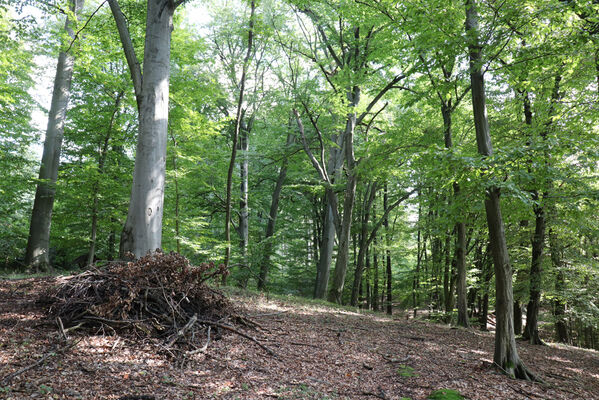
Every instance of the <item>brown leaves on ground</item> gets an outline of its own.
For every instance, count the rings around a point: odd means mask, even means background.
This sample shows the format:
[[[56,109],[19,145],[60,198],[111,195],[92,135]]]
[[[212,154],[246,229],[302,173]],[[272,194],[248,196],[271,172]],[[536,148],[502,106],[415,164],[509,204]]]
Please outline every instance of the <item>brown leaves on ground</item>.
[[[599,356],[598,352],[563,346],[533,346],[519,342],[519,351],[526,364],[547,382],[542,384],[512,380],[492,369],[493,334],[471,330],[455,329],[414,320],[390,319],[378,314],[365,315],[322,306],[293,305],[289,302],[271,301],[259,296],[234,296],[234,301],[242,303],[259,326],[261,343],[276,351],[278,357],[272,357],[254,343],[238,335],[225,335],[219,340],[213,340],[205,352],[197,354],[182,368],[156,349],[163,341],[155,338],[127,339],[108,331],[99,331],[92,335],[72,334],[73,347],[61,353],[55,350],[61,344],[58,330],[44,318],[45,311],[32,301],[56,282],[52,279],[29,279],[17,281],[0,281],[0,378],[31,364],[53,351],[57,353],[35,367],[15,377],[9,385],[0,386],[0,398],[25,399],[36,397],[66,399],[340,399],[424,399],[436,389],[455,389],[468,399],[599,399]]]

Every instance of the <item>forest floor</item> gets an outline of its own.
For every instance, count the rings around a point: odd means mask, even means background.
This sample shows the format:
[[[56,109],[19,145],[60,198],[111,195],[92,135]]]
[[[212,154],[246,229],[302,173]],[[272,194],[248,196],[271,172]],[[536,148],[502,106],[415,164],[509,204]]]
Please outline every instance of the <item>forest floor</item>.
[[[425,399],[438,389],[454,389],[467,399],[599,399],[599,352],[558,345],[534,346],[519,342],[519,352],[528,367],[542,378],[546,383],[533,383],[510,379],[492,368],[493,333],[461,329],[396,316],[392,319],[380,314],[362,314],[341,309],[282,300],[270,300],[258,295],[232,295],[235,302],[242,303],[248,315],[263,328],[249,333],[277,354],[273,357],[251,341],[233,333],[224,333],[221,339],[211,341],[205,353],[200,353],[182,367],[157,350],[159,342],[114,336],[109,332],[86,335],[76,332],[70,335],[69,345],[60,344],[59,331],[53,323],[45,318],[44,310],[34,300],[55,282],[54,277],[0,281],[0,398],[13,399],[46,398],[59,399],[401,399]],[[21,372],[8,382],[1,381],[14,372]]]

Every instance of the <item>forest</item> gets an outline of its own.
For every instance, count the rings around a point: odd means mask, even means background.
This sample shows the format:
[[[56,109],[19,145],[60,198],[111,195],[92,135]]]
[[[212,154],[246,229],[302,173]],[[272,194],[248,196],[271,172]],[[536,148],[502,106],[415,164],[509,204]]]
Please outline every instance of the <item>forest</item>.
[[[72,291],[58,291],[66,314],[55,314],[62,340],[87,322],[75,317],[75,292],[85,285],[112,284],[115,275],[147,284],[135,301],[147,311],[152,287],[160,284],[164,298],[155,303],[181,315],[170,319],[166,350],[200,330],[210,344],[211,331],[228,331],[256,352],[272,350],[265,340],[238,327],[262,330],[260,323],[227,310],[227,319],[201,319],[180,305],[191,294],[226,311],[220,289],[237,302],[297,301],[374,318],[352,330],[394,331],[375,318],[404,322],[414,341],[460,335],[487,335],[488,367],[508,379],[550,386],[551,375],[536,366],[531,354],[555,351],[549,357],[583,358],[595,372],[569,394],[541,394],[527,386],[495,398],[599,398],[599,143],[599,0],[0,0],[0,303],[8,311],[19,293],[54,293],[50,283],[71,275]],[[395,398],[381,387],[351,393],[294,389],[278,398]],[[344,328],[323,328],[306,321],[305,329],[316,329],[336,346],[350,341]],[[143,331],[127,317],[119,324],[96,312],[102,331],[127,323]],[[424,394],[417,390],[396,398],[455,398],[450,393]],[[404,360],[399,376],[417,382],[415,369]],[[490,394],[456,393],[457,398],[493,398]],[[256,392],[231,398],[269,398]],[[9,389],[7,376],[0,383],[0,395]],[[176,283],[169,298],[163,286]],[[118,302],[120,316],[130,309]],[[271,313],[257,307],[257,316]]]

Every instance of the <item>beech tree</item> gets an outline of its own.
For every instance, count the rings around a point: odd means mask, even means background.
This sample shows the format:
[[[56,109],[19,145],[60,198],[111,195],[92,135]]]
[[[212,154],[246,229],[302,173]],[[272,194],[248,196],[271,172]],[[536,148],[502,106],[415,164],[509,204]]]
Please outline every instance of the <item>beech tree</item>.
[[[127,218],[120,240],[120,254],[123,258],[128,252],[138,258],[161,247],[166,160],[169,93],[171,33],[173,29],[173,15],[177,7],[182,4],[183,0],[173,1],[147,0],[143,70],[135,52],[125,18],[117,0],[108,0],[110,5],[129,68],[137,101],[139,120],[139,127],[132,187]]]
[[[505,237],[505,231],[500,203],[500,188],[493,186],[486,188],[485,208],[495,271],[496,287],[496,325],[494,362],[509,375],[524,379],[535,379],[534,375],[529,371],[519,357],[516,345],[513,323],[513,304],[512,271],[509,254]],[[465,25],[470,59],[470,70],[472,97],[472,103],[477,145],[480,155],[487,158],[493,155],[493,151],[486,108],[486,99],[479,29],[478,14],[475,0],[466,0],[466,21]]]
[[[56,191],[55,187],[58,174],[62,142],[64,131],[64,123],[68,105],[75,58],[72,52],[67,52],[66,46],[71,47],[65,42],[59,54],[50,109],[48,117],[48,122],[34,203],[30,223],[29,235],[25,257],[25,264],[30,266],[37,270],[46,270],[50,268],[49,251],[50,231],[54,201]],[[74,20],[76,20],[83,6],[83,0],[72,0],[69,7],[72,14],[67,17],[64,28],[68,38],[75,41],[75,33],[73,29]]]

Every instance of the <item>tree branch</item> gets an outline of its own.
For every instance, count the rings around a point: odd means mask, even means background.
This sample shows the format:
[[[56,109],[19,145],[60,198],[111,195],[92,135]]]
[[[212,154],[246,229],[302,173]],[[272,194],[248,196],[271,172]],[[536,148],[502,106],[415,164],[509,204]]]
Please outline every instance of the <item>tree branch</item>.
[[[129,31],[127,27],[126,21],[118,3],[118,0],[108,0],[119,34],[125,55],[130,71],[136,96],[137,103],[139,108],[141,107],[142,85],[142,71],[132,43]]]

